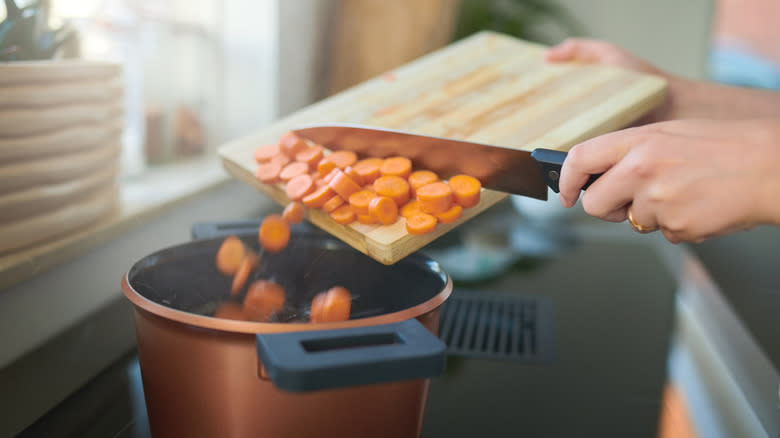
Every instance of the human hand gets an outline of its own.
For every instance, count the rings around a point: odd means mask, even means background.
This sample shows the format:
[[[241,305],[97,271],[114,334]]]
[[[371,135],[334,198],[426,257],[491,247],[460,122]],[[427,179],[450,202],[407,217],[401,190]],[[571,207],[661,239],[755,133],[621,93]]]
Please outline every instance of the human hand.
[[[645,61],[614,44],[603,41],[589,39],[569,38],[560,44],[549,49],[544,56],[548,62],[579,62],[609,65],[628,69],[643,73],[663,75],[662,71]]]
[[[565,207],[572,207],[580,196],[580,190],[590,175],[603,173],[582,195],[582,205],[587,214],[616,223],[626,219],[630,207],[634,221],[644,228],[659,228],[670,242],[697,241],[765,224],[780,224],[780,118],[736,121],[683,120],[658,123],[614,132],[591,139],[571,148],[562,168],[559,186],[561,202]]]

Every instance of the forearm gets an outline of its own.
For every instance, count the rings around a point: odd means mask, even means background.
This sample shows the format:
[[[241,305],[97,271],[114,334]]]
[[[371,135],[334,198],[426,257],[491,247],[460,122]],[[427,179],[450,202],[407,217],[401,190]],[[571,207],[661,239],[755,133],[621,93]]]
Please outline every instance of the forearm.
[[[697,81],[676,76],[668,76],[668,98],[657,118],[664,120],[702,118],[713,119],[742,119],[765,118],[780,118],[780,92],[776,91],[730,86],[704,81]]]

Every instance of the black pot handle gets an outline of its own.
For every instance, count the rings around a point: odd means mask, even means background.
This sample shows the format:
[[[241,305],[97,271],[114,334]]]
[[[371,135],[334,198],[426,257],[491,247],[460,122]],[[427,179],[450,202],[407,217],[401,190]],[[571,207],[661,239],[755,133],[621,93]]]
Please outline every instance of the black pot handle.
[[[414,318],[398,323],[342,329],[260,334],[256,334],[258,357],[270,378],[277,387],[286,391],[299,392],[431,377],[441,375],[445,369],[445,344]]]

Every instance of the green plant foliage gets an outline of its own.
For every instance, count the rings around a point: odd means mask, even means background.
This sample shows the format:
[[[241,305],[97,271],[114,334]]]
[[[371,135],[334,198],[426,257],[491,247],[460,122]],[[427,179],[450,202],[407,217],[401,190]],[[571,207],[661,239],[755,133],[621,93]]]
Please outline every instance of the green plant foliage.
[[[72,29],[65,26],[55,29],[51,29],[47,26],[44,12],[41,6],[41,2],[37,1],[23,8],[19,8],[13,0],[5,0],[7,16],[0,24],[0,61],[16,61],[50,59],[54,57],[61,46],[76,35]]]
[[[543,37],[537,33],[540,23],[547,22],[558,26],[565,32],[570,35],[582,33],[582,26],[562,7],[551,0],[461,0],[453,39],[457,40],[483,30],[491,30],[534,41],[545,42]]]

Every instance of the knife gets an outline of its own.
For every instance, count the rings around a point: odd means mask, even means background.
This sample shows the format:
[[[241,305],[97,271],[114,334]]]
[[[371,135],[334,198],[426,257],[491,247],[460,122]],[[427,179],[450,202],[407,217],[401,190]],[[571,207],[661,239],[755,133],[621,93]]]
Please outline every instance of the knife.
[[[478,179],[484,188],[525,196],[547,201],[548,187],[558,194],[558,183],[562,165],[568,153],[562,151],[540,148],[529,151],[447,138],[421,135],[400,131],[354,124],[323,124],[303,126],[292,130],[296,135],[332,150],[343,149],[355,151],[359,156],[379,157],[404,156],[412,160],[414,167],[434,171],[444,180],[458,174],[468,174]],[[600,175],[592,175],[582,189],[586,188]]]

